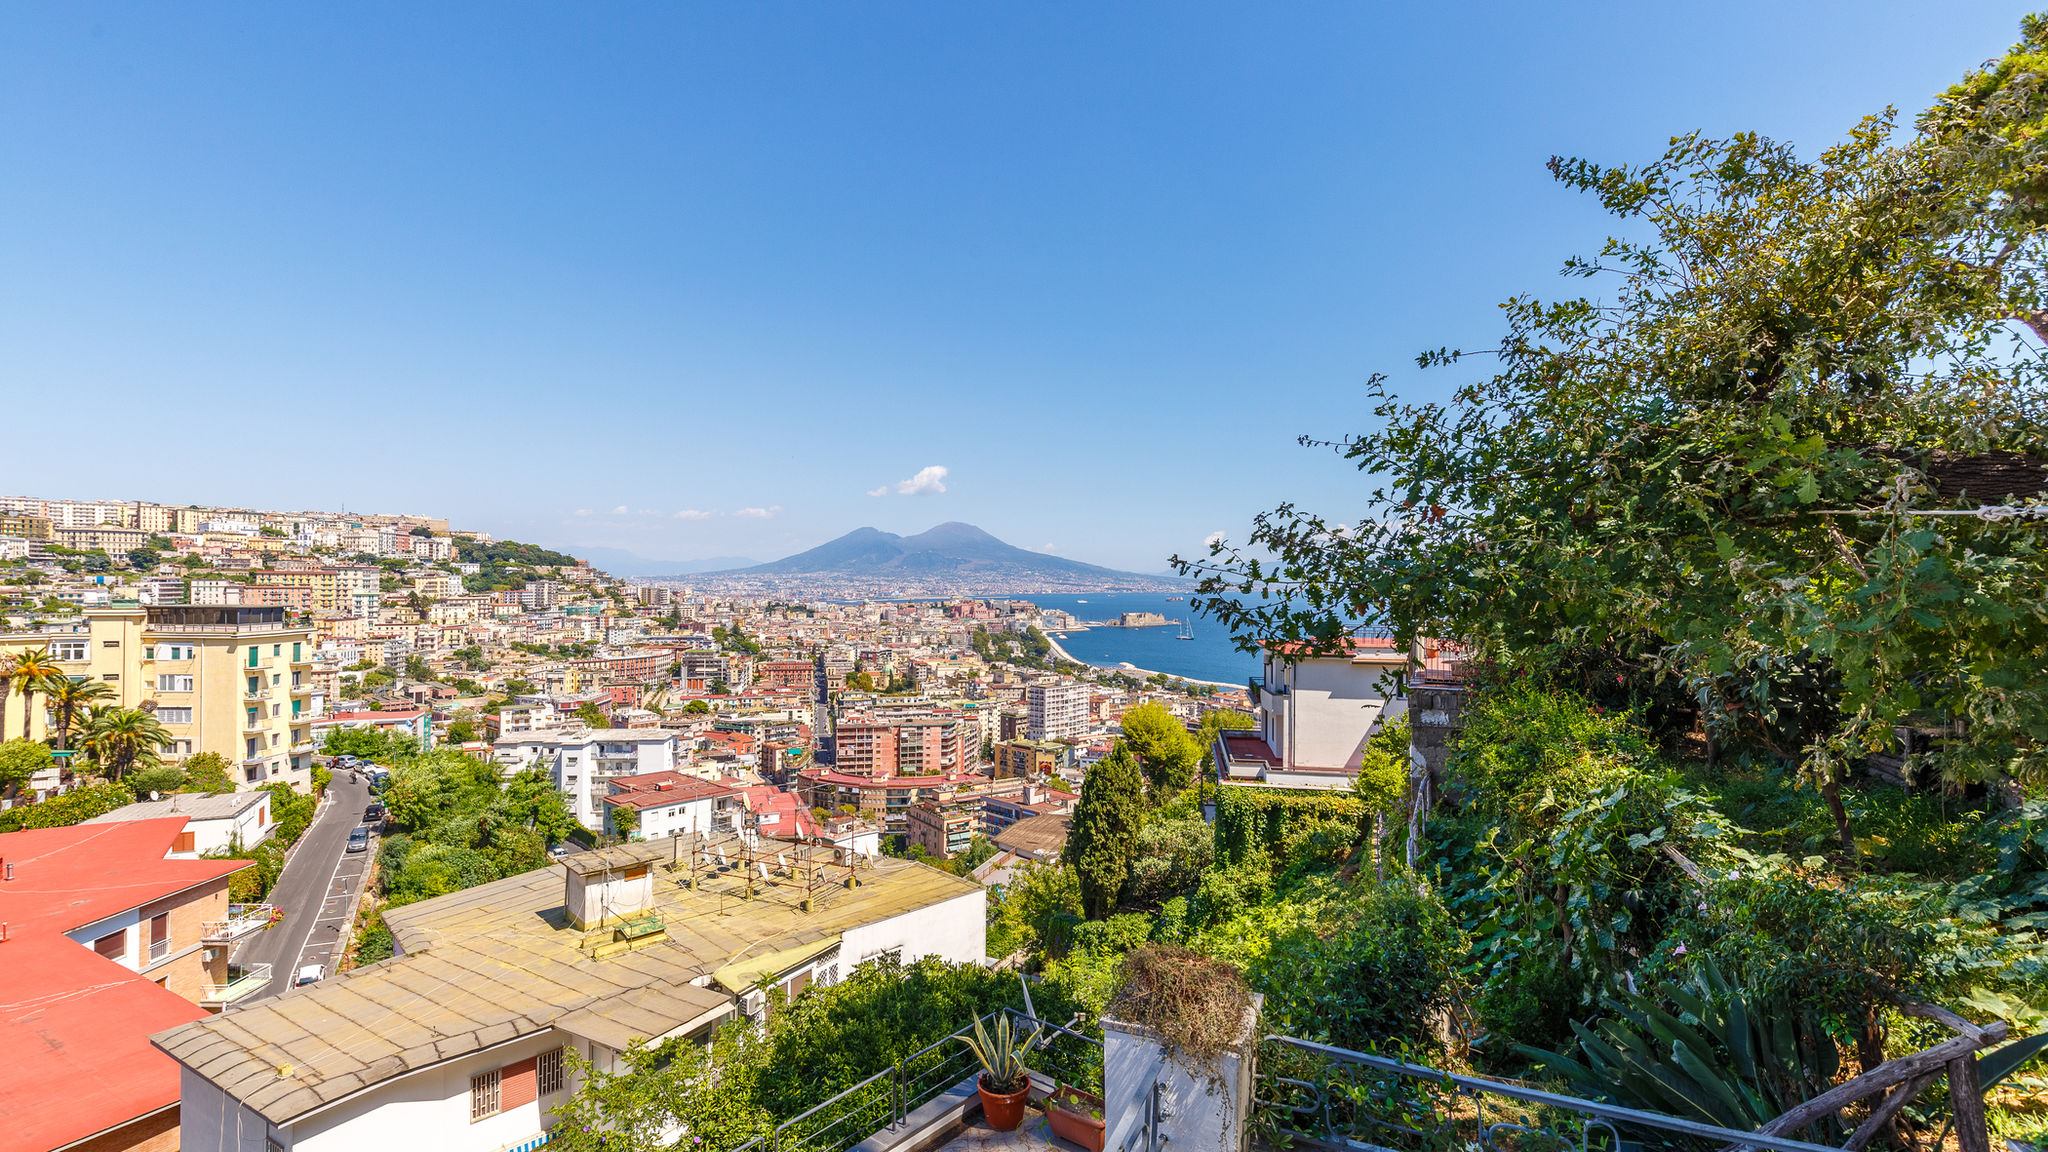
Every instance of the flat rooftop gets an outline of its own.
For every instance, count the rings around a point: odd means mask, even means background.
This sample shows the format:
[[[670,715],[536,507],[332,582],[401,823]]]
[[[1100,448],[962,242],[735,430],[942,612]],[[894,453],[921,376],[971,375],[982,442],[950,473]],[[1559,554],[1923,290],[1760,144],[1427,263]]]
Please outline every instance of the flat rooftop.
[[[654,877],[654,909],[663,915],[668,939],[602,960],[581,948],[586,933],[571,927],[564,902],[568,866],[558,864],[384,913],[401,955],[152,1037],[157,1046],[274,1123],[285,1123],[374,1084],[470,1051],[555,1027],[616,1047],[719,1017],[734,1003],[732,993],[708,986],[723,968],[779,953],[821,952],[847,930],[981,891],[977,883],[912,861],[878,858],[854,865],[859,887],[846,888],[832,848],[763,840],[756,867],[744,867],[740,838],[726,837],[701,844],[696,872],[675,863],[676,840],[630,844],[570,857],[578,874],[648,864]],[[808,870],[819,882],[797,887]],[[763,882],[762,867],[781,884]]]

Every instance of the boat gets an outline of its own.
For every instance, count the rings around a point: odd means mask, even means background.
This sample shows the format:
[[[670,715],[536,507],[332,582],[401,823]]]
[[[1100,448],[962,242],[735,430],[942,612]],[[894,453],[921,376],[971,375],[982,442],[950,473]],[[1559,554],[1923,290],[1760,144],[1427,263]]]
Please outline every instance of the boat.
[[[1194,638],[1192,632],[1191,621],[1184,620],[1180,622],[1181,624],[1181,631],[1177,638],[1183,640],[1191,640]]]

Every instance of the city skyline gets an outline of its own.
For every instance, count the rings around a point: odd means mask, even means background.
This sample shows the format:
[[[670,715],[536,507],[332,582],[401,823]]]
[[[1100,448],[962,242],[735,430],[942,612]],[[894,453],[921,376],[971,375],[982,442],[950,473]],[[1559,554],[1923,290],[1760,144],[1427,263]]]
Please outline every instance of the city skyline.
[[[0,253],[0,374],[21,427],[63,429],[83,396],[131,418],[100,422],[91,476],[73,478],[69,436],[32,437],[0,464],[0,491],[52,490],[255,507],[426,507],[502,537],[670,560],[786,556],[865,525],[903,534],[964,520],[1030,549],[1146,573],[1287,498],[1340,511],[1358,482],[1343,463],[1293,444],[1363,424],[1369,374],[1434,397],[1467,376],[1411,370],[1421,347],[1490,347],[1503,297],[1567,292],[1558,264],[1596,246],[1609,223],[1542,171],[1550,153],[1640,162],[1674,132],[1760,130],[1814,152],[1888,102],[1909,110],[2012,38],[2014,13],[2001,5],[1741,7],[1696,27],[1682,13],[1484,8],[1435,14],[1131,9],[1073,17],[901,7],[853,12],[624,10],[611,23],[470,9],[238,15],[231,10],[17,9],[0,17]]]

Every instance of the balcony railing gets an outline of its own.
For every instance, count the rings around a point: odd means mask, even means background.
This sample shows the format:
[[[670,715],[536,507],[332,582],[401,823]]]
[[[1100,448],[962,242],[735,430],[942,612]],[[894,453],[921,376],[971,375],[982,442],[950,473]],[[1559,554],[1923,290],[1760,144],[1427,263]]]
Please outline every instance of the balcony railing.
[[[201,922],[201,938],[203,943],[211,945],[231,943],[268,927],[276,918],[277,911],[274,905],[266,903],[240,903],[229,905],[227,919]]]
[[[1251,1130],[1280,1137],[1262,1143],[1339,1152],[1368,1147],[1390,1152],[1431,1152],[1449,1147],[1484,1152],[1623,1152],[1640,1149],[1698,1152],[1737,1149],[1747,1152],[1840,1152],[1828,1146],[1780,1136],[1768,1136],[1536,1089],[1516,1083],[1451,1074],[1426,1067],[1285,1036],[1269,1035],[1261,1043],[1254,1089]]]
[[[246,967],[229,965],[229,981],[224,984],[202,984],[199,1000],[202,1007],[224,1005],[258,992],[270,984],[273,969],[271,964],[265,963]]]
[[[869,1136],[905,1129],[913,1111],[979,1075],[979,1063],[961,1039],[973,1035],[970,1025],[786,1121],[734,1151],[741,1152],[836,1152],[859,1145]],[[1022,1035],[1042,1026],[1043,1036],[1025,1063],[1044,1089],[1061,1082],[1100,1095],[1103,1083],[1103,1053],[1101,1041],[1065,1027],[1033,1019],[1012,1009],[1002,1009],[983,1018],[986,1027],[1006,1013]]]
[[[172,946],[171,941],[167,939],[151,941],[148,946],[148,962],[153,964],[162,960],[171,954]]]
[[[256,702],[268,700],[270,695],[268,688],[261,688],[254,690],[245,690],[243,696],[244,702]]]

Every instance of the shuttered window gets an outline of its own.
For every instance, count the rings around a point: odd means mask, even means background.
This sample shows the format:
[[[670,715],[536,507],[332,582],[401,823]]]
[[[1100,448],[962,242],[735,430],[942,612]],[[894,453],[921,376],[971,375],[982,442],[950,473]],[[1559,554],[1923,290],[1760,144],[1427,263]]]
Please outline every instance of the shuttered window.
[[[500,1071],[495,1069],[471,1078],[471,1119],[473,1123],[497,1114],[500,1110]]]
[[[528,1058],[503,1067],[500,1071],[500,1108],[508,1112],[537,1100],[536,1069],[537,1062],[535,1058]]]
[[[543,1096],[562,1091],[564,1086],[564,1062],[562,1049],[557,1048],[539,1054],[537,1058],[537,1087],[539,1094]]]

